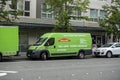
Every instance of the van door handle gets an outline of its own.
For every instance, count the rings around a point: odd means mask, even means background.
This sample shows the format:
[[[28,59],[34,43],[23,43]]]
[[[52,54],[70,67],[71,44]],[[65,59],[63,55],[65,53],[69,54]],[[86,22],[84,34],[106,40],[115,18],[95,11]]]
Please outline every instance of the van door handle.
[[[53,47],[56,48],[56,46]]]

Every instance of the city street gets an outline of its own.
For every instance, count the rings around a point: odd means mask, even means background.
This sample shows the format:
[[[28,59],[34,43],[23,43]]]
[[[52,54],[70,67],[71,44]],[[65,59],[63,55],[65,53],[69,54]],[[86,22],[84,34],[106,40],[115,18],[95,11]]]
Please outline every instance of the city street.
[[[10,60],[12,59],[5,60],[2,62],[0,62],[0,80],[120,80],[120,58],[100,58],[88,57],[85,59],[68,58],[66,59],[60,58],[58,59],[54,58],[46,61],[36,60],[30,60],[26,58],[23,58],[25,57],[17,59],[17,58]]]

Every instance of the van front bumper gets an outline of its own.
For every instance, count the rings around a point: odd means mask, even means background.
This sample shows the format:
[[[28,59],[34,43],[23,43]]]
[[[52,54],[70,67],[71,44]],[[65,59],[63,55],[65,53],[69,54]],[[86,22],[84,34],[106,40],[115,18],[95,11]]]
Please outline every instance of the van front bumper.
[[[28,50],[26,56],[29,58],[40,58],[40,51]]]

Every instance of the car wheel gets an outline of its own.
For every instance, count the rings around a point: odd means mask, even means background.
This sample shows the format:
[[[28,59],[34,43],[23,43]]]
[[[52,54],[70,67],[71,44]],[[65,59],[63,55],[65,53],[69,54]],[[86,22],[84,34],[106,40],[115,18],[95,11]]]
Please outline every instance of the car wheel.
[[[107,58],[111,58],[112,56],[112,52],[108,51],[106,55]]]
[[[78,57],[80,59],[84,59],[85,57],[85,56],[84,52],[79,52]]]
[[[2,55],[0,53],[0,63],[2,60]]]
[[[40,58],[43,60],[47,60],[47,54],[44,52],[42,53]]]

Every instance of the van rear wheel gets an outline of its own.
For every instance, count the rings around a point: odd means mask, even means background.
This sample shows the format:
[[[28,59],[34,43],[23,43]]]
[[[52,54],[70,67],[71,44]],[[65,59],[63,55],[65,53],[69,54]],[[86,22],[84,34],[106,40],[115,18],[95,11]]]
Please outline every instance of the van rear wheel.
[[[40,57],[42,61],[43,60],[47,60],[47,53],[43,52]]]
[[[79,52],[78,57],[80,59],[84,59],[85,57],[85,56],[84,52]]]

